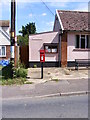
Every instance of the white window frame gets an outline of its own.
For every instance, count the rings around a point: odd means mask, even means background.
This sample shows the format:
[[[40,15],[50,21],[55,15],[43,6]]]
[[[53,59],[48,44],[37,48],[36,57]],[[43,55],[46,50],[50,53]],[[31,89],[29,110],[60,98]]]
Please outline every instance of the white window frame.
[[[6,57],[6,46],[0,46],[1,52],[0,58],[1,57]],[[2,47],[5,47],[5,55],[2,55]]]

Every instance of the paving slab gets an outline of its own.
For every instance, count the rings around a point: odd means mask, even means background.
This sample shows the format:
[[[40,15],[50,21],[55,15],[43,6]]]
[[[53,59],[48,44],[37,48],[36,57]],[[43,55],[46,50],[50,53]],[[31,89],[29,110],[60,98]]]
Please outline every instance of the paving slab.
[[[50,81],[54,81],[63,80],[70,79],[68,80],[72,79],[70,80],[75,79],[88,79],[89,77],[89,70],[84,68],[83,69],[79,69],[78,71],[73,68],[56,68],[52,67],[54,68],[44,68],[43,72],[44,71],[43,75],[44,73],[43,77],[44,76],[42,80],[41,77],[41,68],[29,68],[28,71],[28,79],[27,80],[35,83],[36,84],[45,82]]]

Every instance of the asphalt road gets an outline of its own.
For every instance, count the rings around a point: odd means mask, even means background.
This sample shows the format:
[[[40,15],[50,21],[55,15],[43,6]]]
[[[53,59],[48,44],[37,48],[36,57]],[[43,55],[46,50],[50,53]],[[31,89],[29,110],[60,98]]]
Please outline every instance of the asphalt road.
[[[2,103],[2,114],[3,118],[88,118],[88,97],[87,95],[84,95],[80,96],[70,96],[58,97],[42,98],[25,98],[21,99],[19,98],[3,100]]]

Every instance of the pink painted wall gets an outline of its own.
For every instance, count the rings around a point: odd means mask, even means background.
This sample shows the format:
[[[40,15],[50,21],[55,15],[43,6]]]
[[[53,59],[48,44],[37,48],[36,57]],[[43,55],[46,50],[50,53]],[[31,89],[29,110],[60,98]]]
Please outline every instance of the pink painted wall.
[[[40,61],[40,49],[45,49],[43,47],[43,43],[58,43],[58,32],[45,32],[47,33],[42,33],[34,35],[29,36],[29,61]],[[56,54],[45,54],[45,61],[58,61],[58,53]]]
[[[76,38],[75,40],[75,34],[73,33],[68,33],[68,37],[67,42],[68,40],[67,45],[67,61],[75,61],[75,59],[86,59],[90,59],[90,58],[87,58],[90,56],[87,54],[90,54],[90,51],[84,50],[79,50],[75,51],[75,42]]]

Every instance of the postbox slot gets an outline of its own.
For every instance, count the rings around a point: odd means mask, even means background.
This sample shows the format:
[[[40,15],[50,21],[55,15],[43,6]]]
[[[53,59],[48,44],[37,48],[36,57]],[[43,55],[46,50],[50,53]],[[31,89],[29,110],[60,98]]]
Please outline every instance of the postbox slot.
[[[40,54],[44,54],[44,52],[40,52]]]

